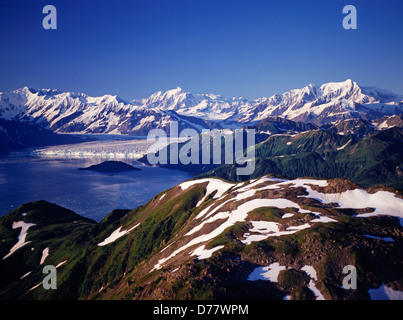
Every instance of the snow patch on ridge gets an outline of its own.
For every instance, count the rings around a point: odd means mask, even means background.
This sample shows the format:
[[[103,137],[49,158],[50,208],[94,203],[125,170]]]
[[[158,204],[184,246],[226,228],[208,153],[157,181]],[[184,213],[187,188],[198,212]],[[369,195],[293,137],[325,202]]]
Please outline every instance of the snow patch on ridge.
[[[282,266],[278,263],[276,262],[274,263],[273,263],[268,266],[255,268],[253,272],[249,275],[247,280],[251,281],[264,280],[268,280],[272,282],[278,282],[278,276],[280,272],[280,271],[288,269],[284,266]]]
[[[205,249],[205,245],[203,245],[199,247],[192,252],[191,255],[197,255],[197,258],[200,260],[210,258],[214,252],[224,248],[224,245],[217,246],[213,248],[209,249]]]
[[[375,193],[368,193],[367,191],[360,189],[349,190],[339,193],[323,193],[307,188],[309,194],[306,197],[317,199],[326,204],[331,203],[338,203],[341,208],[348,208],[357,209],[372,208],[375,210],[370,213],[358,214],[357,217],[369,217],[379,215],[386,215],[398,217],[402,226],[403,218],[403,199],[396,197],[394,193],[386,191],[378,191]]]
[[[98,243],[98,246],[104,246],[114,242],[115,241],[120,238],[129,233],[136,228],[139,224],[138,224],[127,230],[121,231],[121,225],[119,228],[112,232],[112,234],[104,240],[102,242]]]
[[[3,260],[7,258],[11,255],[17,250],[31,241],[25,242],[27,234],[29,228],[36,225],[33,223],[27,223],[23,221],[19,221],[17,222],[13,222],[12,226],[12,230],[13,229],[21,228],[21,232],[18,237],[18,242],[11,248],[9,253],[5,256],[4,255]]]
[[[316,300],[325,300],[325,299],[321,292],[317,289],[314,282],[318,280],[316,271],[313,267],[309,265],[305,265],[300,269],[310,276],[310,278],[311,278],[308,286],[309,288],[314,294],[316,298]]]
[[[41,259],[39,264],[42,265],[45,261],[49,254],[49,247],[48,247],[44,249],[42,253]]]
[[[279,227],[281,224],[276,222],[268,221],[251,221],[253,228],[249,229],[249,231],[242,236],[246,239],[240,241],[247,245],[253,242],[257,241],[261,241],[269,237],[287,235],[292,234],[304,229],[312,227],[307,223],[297,226],[292,226],[288,227],[285,231],[280,231]]]
[[[183,183],[182,182],[179,186],[183,190],[185,190],[194,185],[203,183],[208,182],[206,189],[206,193],[204,197],[200,200],[196,206],[197,206],[201,205],[208,196],[214,192],[217,191],[217,193],[212,197],[215,199],[220,198],[223,194],[225,192],[235,185],[236,184],[226,182],[219,179],[215,179],[208,178],[204,179],[187,181]]]

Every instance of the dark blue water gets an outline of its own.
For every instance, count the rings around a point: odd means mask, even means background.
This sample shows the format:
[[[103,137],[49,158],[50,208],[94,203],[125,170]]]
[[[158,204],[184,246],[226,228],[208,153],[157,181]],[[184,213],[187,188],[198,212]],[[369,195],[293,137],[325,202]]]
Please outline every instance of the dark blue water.
[[[81,215],[99,221],[107,214],[114,209],[133,209],[148,202],[153,196],[186,180],[193,177],[185,172],[154,167],[141,166],[134,160],[123,160],[142,169],[142,171],[125,172],[112,175],[90,171],[81,171],[77,169],[99,163],[106,159],[62,159],[34,158],[21,154],[4,156],[0,156],[0,217],[24,203],[36,200],[45,200],[72,210]]]

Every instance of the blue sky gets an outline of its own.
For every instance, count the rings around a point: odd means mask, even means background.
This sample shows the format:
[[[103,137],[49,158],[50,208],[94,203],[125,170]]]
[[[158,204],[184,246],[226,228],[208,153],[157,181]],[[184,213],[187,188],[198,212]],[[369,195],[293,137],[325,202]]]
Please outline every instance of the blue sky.
[[[146,0],[142,1],[114,0],[45,0],[1,0],[0,5],[0,91],[10,91],[25,85],[35,88],[52,88],[69,91],[79,91],[92,95],[115,94],[124,99],[143,98],[159,90],[164,91],[178,86],[195,93],[217,93],[225,97],[240,96],[251,99],[280,93],[312,83],[319,84],[351,78],[364,86],[375,86],[403,94],[403,1],[356,0],[318,0],[314,1],[290,0],[277,1],[261,0]],[[44,30],[42,9],[49,3],[57,8],[58,30]],[[343,7],[348,4],[356,5],[358,30],[343,30]]]

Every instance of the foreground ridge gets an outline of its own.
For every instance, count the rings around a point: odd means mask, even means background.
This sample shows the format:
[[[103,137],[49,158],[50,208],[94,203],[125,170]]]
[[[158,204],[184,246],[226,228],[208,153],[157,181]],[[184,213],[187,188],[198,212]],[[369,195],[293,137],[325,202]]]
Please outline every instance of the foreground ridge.
[[[400,249],[403,238],[403,198],[398,192],[380,188],[363,189],[345,179],[315,179],[311,178],[287,179],[269,175],[258,179],[235,183],[216,178],[189,180],[157,195],[147,204],[134,210],[114,210],[98,224],[59,206],[42,201],[25,204],[0,219],[0,256],[1,286],[0,295],[2,299],[246,299],[372,299],[378,298],[401,299],[403,288],[401,270],[402,253]],[[56,290],[43,289],[43,264],[55,265],[59,284]],[[343,280],[347,275],[342,271],[347,265],[357,269],[356,289],[347,288]],[[30,224],[24,232],[25,244],[10,252],[17,242],[18,227]]]

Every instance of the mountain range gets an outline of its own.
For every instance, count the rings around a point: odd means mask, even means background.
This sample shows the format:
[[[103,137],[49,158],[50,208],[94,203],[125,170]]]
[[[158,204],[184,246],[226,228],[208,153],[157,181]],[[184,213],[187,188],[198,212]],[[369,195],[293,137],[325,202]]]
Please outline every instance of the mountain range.
[[[361,87],[355,82],[350,79],[343,82],[334,82],[316,86],[311,84],[301,89],[294,89],[280,95],[250,100],[239,98],[224,98],[219,95],[209,94],[193,94],[178,88],[163,93],[159,91],[144,99],[136,99],[128,102],[116,96],[110,95],[91,97],[83,93],[64,92],[51,89],[36,90],[25,86],[14,91],[0,93],[0,118],[8,120],[29,121],[58,133],[96,133],[146,135],[152,129],[158,128],[168,131],[170,121],[178,121],[180,130],[190,127],[200,133],[202,129],[225,128],[239,128],[245,126],[255,125],[270,116],[275,116],[298,122],[310,123],[319,126],[325,125],[339,120],[352,119],[372,120],[403,113],[403,96],[381,89],[370,87]]]

